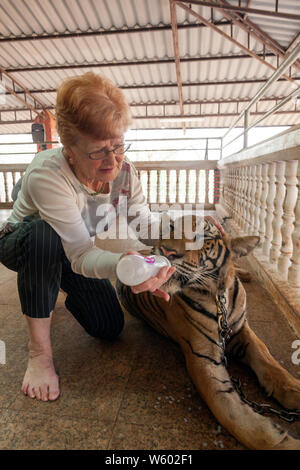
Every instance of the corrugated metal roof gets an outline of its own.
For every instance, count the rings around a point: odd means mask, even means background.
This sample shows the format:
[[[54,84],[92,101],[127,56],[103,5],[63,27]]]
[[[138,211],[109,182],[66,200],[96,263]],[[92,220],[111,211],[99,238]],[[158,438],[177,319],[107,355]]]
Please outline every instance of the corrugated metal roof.
[[[0,7],[0,65],[5,69],[47,107],[55,106],[56,89],[66,77],[83,73],[90,70],[104,75],[123,88],[129,103],[159,103],[147,109],[148,114],[179,115],[177,82],[170,17],[170,9],[168,0],[55,0],[2,0]],[[195,27],[196,19],[186,11],[176,6],[184,102],[194,101],[251,99],[256,92],[271,75],[273,71],[253,58],[231,58],[231,56],[246,56],[243,50],[208,27]],[[249,14],[247,16],[283,48],[287,49],[299,32],[300,21]],[[205,118],[204,127],[228,127],[234,118],[230,115],[242,108],[234,103],[224,103],[219,106],[210,103],[201,105],[201,114],[214,114]],[[31,123],[6,124],[2,121],[25,121],[32,118],[29,112],[19,111],[16,116],[10,112],[1,112],[0,133],[30,132]],[[248,37],[247,33],[238,27],[227,24],[218,27],[229,35],[232,30],[233,37],[258,54],[269,52],[260,41]],[[262,125],[291,125],[300,121],[294,107],[290,106],[294,113],[281,113],[269,118]],[[282,97],[293,91],[293,85],[287,81],[279,81],[266,92],[266,97]],[[0,94],[0,109],[24,109],[24,105],[13,96]],[[300,15],[300,0],[278,0],[278,10]],[[275,0],[251,0],[250,8],[274,11]],[[153,128],[160,125],[158,118],[134,120],[137,128]],[[211,9],[203,6],[192,5],[192,9],[207,19],[211,19]],[[184,104],[185,114],[199,114],[199,105]],[[146,107],[131,107],[134,116],[145,116]],[[214,10],[214,21],[227,21],[218,10]],[[277,67],[277,58],[267,56],[268,62]],[[273,104],[269,101],[261,103],[263,109],[269,109]],[[300,77],[300,71],[292,68],[292,78]],[[180,123],[171,123],[168,127],[180,128]],[[238,0],[231,0],[232,5],[239,5]],[[190,122],[185,127],[195,127],[195,123]],[[242,6],[248,6],[248,1],[242,0]],[[162,102],[178,104],[162,106]]]

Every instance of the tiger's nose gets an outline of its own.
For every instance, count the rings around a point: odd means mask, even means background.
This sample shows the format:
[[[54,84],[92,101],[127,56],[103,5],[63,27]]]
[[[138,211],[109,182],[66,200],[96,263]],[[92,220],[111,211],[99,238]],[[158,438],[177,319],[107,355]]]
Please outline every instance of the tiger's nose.
[[[173,250],[169,250],[163,246],[160,247],[160,248],[164,256],[168,257],[172,255],[176,255],[177,253],[177,252]]]

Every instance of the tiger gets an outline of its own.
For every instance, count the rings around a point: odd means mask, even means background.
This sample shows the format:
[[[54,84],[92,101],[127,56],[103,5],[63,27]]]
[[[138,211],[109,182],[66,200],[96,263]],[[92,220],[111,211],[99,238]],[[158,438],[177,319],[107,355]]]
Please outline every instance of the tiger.
[[[202,229],[198,231],[199,224],[196,216],[191,214],[193,234],[175,236],[175,220],[169,219],[169,236],[143,243],[153,245],[149,253],[166,257],[177,270],[161,288],[171,296],[169,302],[147,291],[135,295],[130,288],[117,279],[116,292],[123,310],[145,321],[161,334],[176,342],[184,355],[187,370],[197,390],[219,423],[240,442],[247,448],[259,450],[300,450],[300,440],[268,418],[259,414],[241,398],[229,375],[224,357],[237,355],[238,360],[247,365],[254,371],[261,386],[285,408],[291,410],[300,410],[300,381],[295,378],[274,359],[265,345],[256,335],[249,325],[246,312],[246,291],[234,267],[238,259],[248,254],[258,245],[260,238],[256,236],[247,236],[232,238],[227,234],[221,234],[217,227],[209,220],[202,221]],[[224,350],[220,336],[217,296],[219,292],[223,292],[227,314],[228,332]],[[201,242],[195,249],[186,249],[186,243],[197,240]],[[183,218],[188,216],[180,216],[181,223],[184,224]]]

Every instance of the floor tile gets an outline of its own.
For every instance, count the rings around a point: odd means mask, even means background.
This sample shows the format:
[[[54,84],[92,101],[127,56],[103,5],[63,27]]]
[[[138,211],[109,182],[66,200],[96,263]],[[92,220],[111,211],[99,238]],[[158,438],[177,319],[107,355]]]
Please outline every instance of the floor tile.
[[[157,449],[162,450],[226,450],[230,449],[241,450],[245,449],[242,445],[237,442],[234,437],[223,431],[218,427],[209,431],[203,432],[191,432],[188,426],[180,423],[175,426],[167,426],[163,423],[156,425],[141,425],[122,423],[118,423],[114,430],[113,436],[109,445],[109,449],[120,450],[146,450],[150,449],[153,450]]]

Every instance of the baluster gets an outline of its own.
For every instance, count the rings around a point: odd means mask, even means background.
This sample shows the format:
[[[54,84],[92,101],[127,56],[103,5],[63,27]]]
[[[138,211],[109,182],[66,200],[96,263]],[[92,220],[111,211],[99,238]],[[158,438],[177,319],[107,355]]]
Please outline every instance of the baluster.
[[[235,181],[234,188],[235,202],[234,206],[235,212],[235,220],[238,225],[239,222],[240,215],[239,212],[240,194],[239,190],[240,178],[240,168],[236,168],[235,171]]]
[[[239,224],[241,229],[242,229],[244,225],[244,221],[245,201],[245,168],[244,166],[240,168],[240,217]]]
[[[180,202],[179,201],[179,176],[180,170],[177,169],[176,172],[176,203]]]
[[[230,168],[227,168],[226,171],[226,178],[225,182],[226,192],[226,203],[229,214],[231,215],[231,208],[230,199],[231,201],[230,186],[231,181],[230,179],[231,177]]]
[[[226,202],[229,214],[231,214],[230,197],[230,168],[227,168],[226,171],[226,181],[225,179],[226,185],[225,183],[226,191]]]
[[[256,179],[256,165],[252,165],[250,169],[250,202],[249,212],[250,214],[248,234],[253,234],[255,229],[255,218],[256,214],[255,199],[257,182]]]
[[[262,165],[261,164],[257,165],[256,164],[255,179],[255,183],[256,189],[254,198],[255,202],[254,207],[254,219],[253,230],[253,234],[258,236],[259,234],[260,218],[261,205],[262,183]]]
[[[270,263],[277,265],[282,241],[281,230],[283,210],[283,205],[285,194],[286,189],[285,188],[285,162],[281,161],[276,163],[276,178],[275,182],[276,186],[276,192],[274,204],[274,215],[272,225],[273,230],[273,234],[272,245],[270,251]]]
[[[272,237],[273,237],[273,231],[272,227],[273,215],[274,200],[276,192],[275,180],[275,176],[276,164],[272,162],[268,164],[268,192],[266,204],[266,211],[267,213],[266,218],[265,239],[263,245],[263,254],[269,257]]]
[[[237,223],[241,228],[242,212],[242,182],[243,184],[242,177],[242,167],[239,167],[237,170],[237,215]]]
[[[147,170],[147,202],[149,203],[151,202],[150,199],[151,181],[150,178],[151,172],[150,170]]]
[[[5,202],[9,202],[9,196],[8,185],[7,172],[4,171],[3,174],[4,178],[4,182],[5,198]]]
[[[227,171],[223,168],[220,175],[221,177],[220,181],[221,187],[221,203],[225,209],[226,205],[226,180],[225,171]]]
[[[190,172],[189,168],[188,170],[185,170],[186,181],[185,184],[185,198],[184,202],[186,203],[190,202],[189,191]]]
[[[229,205],[231,216],[234,217],[233,203],[234,199],[233,194],[233,173],[234,169],[233,168],[229,168],[229,183],[228,187],[229,191]]]
[[[156,201],[157,203],[161,203],[161,183],[160,185],[161,179],[161,171],[159,168],[157,171],[157,178],[156,195]]]
[[[195,203],[199,203],[200,202],[199,193],[199,186],[200,170],[198,169],[196,169],[196,186],[195,193],[196,191]]]
[[[221,206],[225,207],[224,190],[224,170],[222,169],[220,169],[219,177],[220,177],[219,183],[220,187],[220,195],[219,202]]]
[[[226,168],[225,173],[225,182],[224,180],[225,186],[225,202],[229,213],[231,213],[230,202],[230,187],[229,189],[230,181],[230,172],[229,168]]]
[[[247,233],[249,232],[249,228],[250,222],[249,224],[250,218],[250,206],[251,202],[250,197],[251,188],[250,175],[250,166],[246,167],[245,175],[246,179],[245,201],[245,217],[244,228],[244,232]]]
[[[288,280],[292,286],[296,287],[300,287],[300,242],[299,244],[300,236],[300,165],[298,162],[297,177],[297,191],[298,189],[296,205],[294,214],[295,214],[294,230],[292,235],[293,249],[291,260],[291,265],[288,272]]]
[[[209,202],[209,171],[207,168],[205,171],[205,203],[208,204]]]
[[[170,169],[167,169],[166,174],[166,202],[167,204],[170,203]]]
[[[12,173],[12,176],[13,188],[16,184],[16,173],[14,170]]]
[[[280,256],[278,260],[278,271],[284,279],[288,279],[288,270],[293,249],[293,244],[291,236],[294,229],[293,223],[295,218],[294,211],[297,199],[297,171],[298,161],[296,160],[286,162],[286,193],[283,206],[283,215],[282,219],[283,221],[281,229],[282,243]]]
[[[266,225],[266,214],[267,216],[266,204],[268,192],[269,183],[268,178],[268,166],[267,164],[263,164],[261,170],[262,186],[260,202],[260,207],[259,226],[260,246],[262,246],[265,239]]]
[[[234,168],[232,168],[231,175],[231,200],[232,216],[235,221],[236,219],[236,210],[235,206],[236,202],[235,185],[235,175],[236,169]]]

